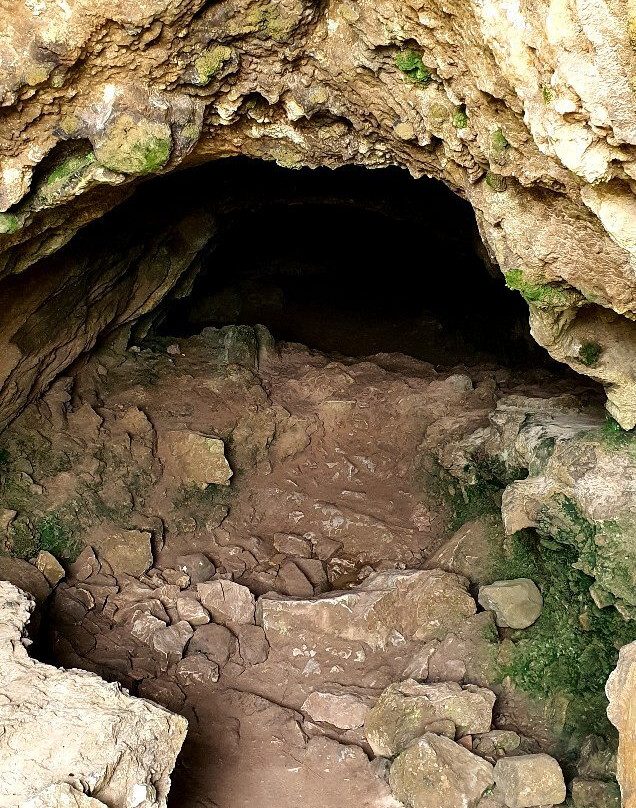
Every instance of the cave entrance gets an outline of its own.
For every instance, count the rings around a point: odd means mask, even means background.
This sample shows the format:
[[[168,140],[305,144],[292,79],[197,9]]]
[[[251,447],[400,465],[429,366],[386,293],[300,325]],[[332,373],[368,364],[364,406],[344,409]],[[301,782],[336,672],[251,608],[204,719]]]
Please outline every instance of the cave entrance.
[[[182,193],[191,200],[213,185],[217,198],[226,191],[218,216],[217,232],[203,258],[190,295],[166,306],[156,330],[160,335],[189,336],[208,326],[263,323],[276,338],[301,343],[319,350],[352,356],[398,351],[437,365],[490,361],[512,366],[550,362],[546,352],[535,344],[529,332],[527,307],[521,297],[509,291],[498,268],[491,263],[479,235],[472,207],[440,182],[429,178],[415,180],[400,168],[373,170],[357,167],[290,170],[237,157],[221,164],[191,170],[169,180],[171,204],[177,204]]]

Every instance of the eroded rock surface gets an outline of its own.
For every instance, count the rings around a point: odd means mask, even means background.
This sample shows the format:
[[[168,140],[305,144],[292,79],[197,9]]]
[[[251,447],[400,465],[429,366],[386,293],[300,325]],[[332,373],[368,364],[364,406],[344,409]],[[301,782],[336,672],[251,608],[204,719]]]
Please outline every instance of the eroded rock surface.
[[[116,683],[108,684],[90,673],[60,670],[30,659],[21,638],[33,606],[28,597],[10,584],[0,580],[0,711],[3,729],[0,746],[0,805],[13,808],[19,805],[81,808],[100,805],[135,805],[147,808],[165,808],[172,770],[186,734],[186,720],[148,702],[130,697]]]

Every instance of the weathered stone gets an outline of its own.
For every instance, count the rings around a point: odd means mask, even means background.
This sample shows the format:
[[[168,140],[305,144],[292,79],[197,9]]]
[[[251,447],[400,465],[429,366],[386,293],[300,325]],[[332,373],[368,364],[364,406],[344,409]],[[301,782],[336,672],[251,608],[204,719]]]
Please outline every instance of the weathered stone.
[[[205,655],[201,653],[195,653],[189,655],[180,661],[176,667],[176,675],[181,684],[185,686],[204,685],[210,682],[214,682],[218,681],[219,675],[219,666]]]
[[[197,589],[201,602],[216,622],[224,624],[229,623],[254,623],[255,605],[254,597],[248,588],[227,580],[218,580],[209,582],[198,584]]]
[[[516,732],[504,730],[493,730],[476,735],[473,740],[473,744],[472,748],[475,753],[488,759],[493,760],[511,753],[517,750],[521,743],[521,738]]]
[[[493,785],[493,768],[489,763],[474,755],[463,747],[447,738],[428,733],[413,743],[398,756],[391,767],[389,778],[391,788],[397,799],[412,808],[475,808],[485,791]]]
[[[466,523],[425,563],[428,569],[441,569],[465,576],[473,583],[483,584],[492,582],[492,559],[496,556],[498,548],[503,544],[505,537],[500,518],[483,517]]]
[[[155,633],[160,629],[166,627],[166,623],[149,613],[144,612],[133,619],[131,627],[131,633],[134,638],[145,644],[151,645]]]
[[[107,684],[94,675],[86,672],[60,670],[30,659],[20,639],[32,607],[26,596],[7,583],[0,581],[0,699],[2,703],[3,733],[0,739],[0,806],[7,808],[23,805],[52,786],[67,783],[87,791],[101,805],[131,805],[131,796],[144,789],[147,808],[165,808],[171,770],[186,733],[187,722],[150,703],[130,697],[116,684]],[[74,808],[77,802],[59,803]]]
[[[236,640],[230,631],[226,628],[220,625],[214,624],[209,624],[196,628],[189,645],[189,654],[204,654],[207,658],[221,667],[226,664],[236,645]]]
[[[495,694],[484,688],[469,685],[462,688],[458,683],[421,684],[412,679],[389,686],[382,694],[365,721],[365,735],[375,755],[393,757],[407,747],[410,742],[429,731],[444,734],[448,727],[451,739],[469,734],[475,734],[489,731],[492,723],[492,710],[496,699]]]
[[[93,544],[100,558],[105,559],[116,575],[123,574],[139,577],[145,573],[152,565],[153,559],[151,541],[152,536],[149,532],[134,530],[122,530],[108,535],[93,538]]]
[[[173,663],[182,657],[186,646],[193,636],[193,630],[189,623],[183,620],[174,625],[158,628],[153,634],[151,643],[154,650],[160,654],[166,659],[168,663]]]
[[[617,665],[607,681],[606,692],[609,703],[607,714],[609,719],[619,731],[619,744],[617,764],[617,778],[621,788],[623,804],[627,808],[632,808],[636,803],[636,641],[621,648]]]
[[[185,620],[193,626],[198,626],[206,624],[210,622],[210,616],[207,611],[195,597],[184,595],[177,598],[176,603],[176,609],[180,620]]]
[[[308,715],[312,721],[328,723],[340,729],[355,729],[363,726],[368,715],[370,706],[364,699],[351,693],[337,692],[315,691],[307,697],[302,706],[302,711]]]
[[[278,552],[293,556],[303,557],[309,559],[312,554],[312,545],[310,541],[300,536],[294,534],[280,533],[276,533],[273,538],[273,545]]]
[[[619,787],[616,783],[597,780],[586,780],[582,778],[575,778],[570,784],[573,801],[575,808],[621,808],[621,796]]]
[[[46,788],[36,796],[24,803],[22,808],[104,808],[104,803],[87,795],[67,783],[59,783]]]
[[[254,665],[267,661],[269,650],[269,644],[263,630],[260,626],[249,624],[234,624],[232,629],[238,640],[240,657],[246,665]]]
[[[0,556],[0,581],[8,581],[23,591],[33,596],[38,604],[43,603],[51,593],[51,588],[43,573],[33,565],[23,560],[7,556]]]
[[[55,587],[66,575],[64,568],[55,557],[47,551],[40,551],[36,558],[35,565],[46,578],[51,587]]]
[[[531,579],[521,578],[507,581],[497,581],[490,585],[481,587],[479,591],[479,602],[485,609],[495,611],[497,626],[517,629],[526,629],[537,621],[543,607],[543,599],[538,588]]]
[[[284,594],[299,597],[311,597],[314,593],[313,585],[295,563],[291,560],[286,560],[280,567],[276,579],[276,589]]]
[[[495,794],[501,798],[509,808],[531,808],[535,806],[558,805],[566,800],[566,788],[562,771],[556,760],[545,753],[502,758],[496,762],[494,772],[496,787]]]
[[[192,584],[196,584],[208,581],[213,577],[216,571],[214,564],[203,553],[192,553],[192,554],[177,556],[176,562],[179,569],[188,575]]]
[[[160,435],[160,452],[165,461],[171,461],[175,472],[185,482],[193,483],[204,489],[211,484],[228,485],[233,473],[225,457],[225,448],[222,440],[195,432],[184,430],[172,430]]]
[[[181,589],[185,589],[190,585],[191,581],[190,576],[186,573],[180,570],[168,569],[164,569],[161,573],[162,577],[168,584],[177,586]]]

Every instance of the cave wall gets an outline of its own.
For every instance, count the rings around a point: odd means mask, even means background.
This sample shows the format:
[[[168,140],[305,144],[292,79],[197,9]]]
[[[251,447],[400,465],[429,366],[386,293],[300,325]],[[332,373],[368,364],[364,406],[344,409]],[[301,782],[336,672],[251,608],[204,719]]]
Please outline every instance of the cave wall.
[[[288,167],[354,164],[375,167],[398,164],[414,174],[438,177],[473,204],[484,242],[512,285],[528,300],[533,335],[554,357],[606,384],[609,410],[626,429],[636,425],[636,295],[636,198],[635,21],[633,3],[551,0],[501,5],[494,0],[360,3],[292,0],[282,3],[187,0],[81,0],[56,5],[45,0],[20,7],[2,0],[0,9],[7,31],[0,43],[2,116],[0,120],[0,276],[19,274],[19,286],[29,288],[30,267],[58,250],[82,225],[121,202],[143,177],[239,153],[273,161]],[[5,322],[25,315],[18,297],[1,292],[5,319],[2,418],[9,418],[22,394],[13,383],[21,364],[33,365]],[[116,306],[129,319],[155,303],[166,284],[149,289],[145,304],[122,293]],[[36,371],[29,392],[46,383],[51,374]],[[57,289],[65,289],[64,272],[76,272],[64,261]],[[86,325],[90,345],[101,325]]]

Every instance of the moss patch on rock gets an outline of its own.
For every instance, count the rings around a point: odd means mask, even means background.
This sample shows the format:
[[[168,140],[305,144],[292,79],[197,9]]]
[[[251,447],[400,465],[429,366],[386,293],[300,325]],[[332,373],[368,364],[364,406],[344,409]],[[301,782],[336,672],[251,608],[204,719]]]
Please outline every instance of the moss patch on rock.
[[[511,290],[519,291],[527,302],[543,307],[567,307],[569,300],[567,293],[557,285],[551,284],[541,284],[532,282],[525,279],[522,269],[515,269],[505,273],[506,284]]]
[[[424,64],[422,57],[417,51],[410,49],[405,49],[396,54],[394,62],[397,68],[404,73],[407,79],[412,82],[424,86],[428,86],[432,80],[432,72],[430,68]]]
[[[126,174],[150,174],[164,167],[169,160],[172,148],[172,137],[170,128],[167,124],[144,119],[134,120],[130,115],[120,115],[108,129],[103,140],[95,149],[95,156],[102,165],[115,172]]]
[[[0,213],[0,234],[10,234],[14,233],[18,230],[20,225],[18,217],[16,215],[9,213]]]
[[[578,353],[578,357],[583,364],[589,367],[593,366],[598,362],[603,350],[601,345],[597,342],[587,342],[580,347]]]
[[[208,84],[222,69],[232,58],[234,51],[230,46],[219,45],[209,49],[199,56],[195,61],[195,68],[197,79],[197,84],[204,86]]]

